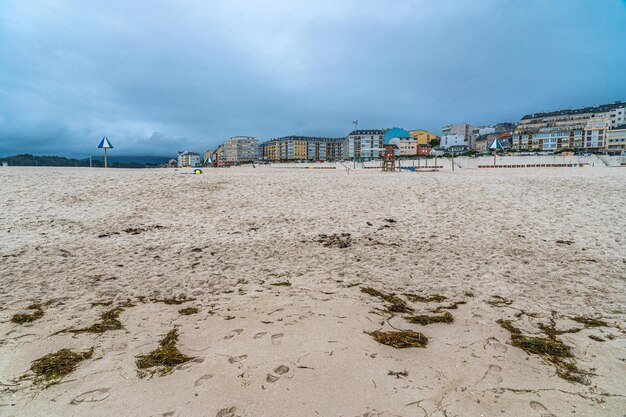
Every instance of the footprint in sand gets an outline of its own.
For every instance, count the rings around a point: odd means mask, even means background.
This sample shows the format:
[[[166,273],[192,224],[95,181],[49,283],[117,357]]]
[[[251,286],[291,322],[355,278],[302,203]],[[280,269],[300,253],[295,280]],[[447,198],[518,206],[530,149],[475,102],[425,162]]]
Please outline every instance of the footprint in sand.
[[[237,335],[241,334],[244,330],[245,329],[235,329],[231,331],[231,333],[223,337],[224,340],[230,339],[236,336]]]
[[[194,384],[195,387],[198,387],[202,385],[207,381],[212,378],[213,378],[213,375],[209,374],[205,375],[204,375],[197,379]]]
[[[232,364],[239,362],[246,359],[249,356],[245,355],[241,355],[241,356],[234,357],[230,357],[228,358],[228,362]]]
[[[272,373],[268,373],[266,379],[267,382],[273,383],[279,380],[281,376],[289,372],[290,368],[288,366],[284,365],[280,365],[274,369]]]
[[[494,337],[489,337],[491,338],[488,338],[485,345],[484,346],[485,350],[488,347],[495,350],[500,353],[506,353],[508,349],[505,345],[501,343],[498,339]]]
[[[170,417],[174,416],[176,412],[174,411],[169,411],[164,413],[163,412],[162,417]]]
[[[284,334],[282,333],[276,333],[278,334],[273,334],[271,337],[273,346],[274,345],[280,345],[284,336]]]
[[[258,332],[260,333],[256,333],[253,337],[253,339],[257,339],[265,335],[266,334],[268,333],[266,332]]]
[[[499,366],[495,365],[489,365],[488,372],[487,370],[487,375],[490,376],[496,380],[498,384],[502,383],[503,379],[500,375],[499,375],[502,370],[503,369]]]
[[[236,407],[232,406],[234,407],[225,408],[221,409],[217,412],[216,417],[239,417],[235,415],[235,414],[237,410]]]
[[[82,403],[91,402],[98,402],[104,400],[110,396],[110,388],[101,388],[89,391],[81,394],[71,400],[70,404],[75,405]]]
[[[532,409],[536,411],[540,412],[541,417],[556,417],[555,415],[550,412],[549,411],[544,405],[536,401],[531,401],[529,404]]]

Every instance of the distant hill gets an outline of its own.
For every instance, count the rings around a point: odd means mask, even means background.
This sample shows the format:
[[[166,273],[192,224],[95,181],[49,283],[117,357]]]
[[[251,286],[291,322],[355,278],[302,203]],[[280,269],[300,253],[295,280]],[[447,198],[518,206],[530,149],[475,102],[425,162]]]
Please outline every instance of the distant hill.
[[[107,159],[110,164],[110,162],[117,163],[137,163],[151,165],[164,165],[168,163],[170,159],[177,159],[177,156],[170,157],[166,156],[152,156],[148,155],[126,156],[123,155],[119,156],[117,155],[113,156],[109,155]],[[103,157],[100,155],[96,156],[92,156],[92,160],[96,160],[103,161]],[[85,160],[89,161],[89,158],[85,158]]]
[[[68,158],[59,156],[37,156],[30,154],[21,154],[12,156],[0,157],[0,164],[6,162],[12,166],[52,166],[75,167],[89,167],[90,163],[89,158],[81,159]],[[167,157],[149,156],[117,156],[108,158],[108,166],[118,168],[142,168],[155,167],[166,164],[171,159]],[[102,158],[92,157],[92,167],[100,167],[104,166]]]

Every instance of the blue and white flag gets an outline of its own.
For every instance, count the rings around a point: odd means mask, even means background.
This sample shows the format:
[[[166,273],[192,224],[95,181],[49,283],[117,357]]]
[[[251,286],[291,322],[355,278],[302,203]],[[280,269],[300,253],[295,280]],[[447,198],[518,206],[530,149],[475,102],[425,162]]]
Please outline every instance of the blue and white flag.
[[[110,142],[107,137],[103,137],[98,146],[98,148],[113,148],[113,146]]]

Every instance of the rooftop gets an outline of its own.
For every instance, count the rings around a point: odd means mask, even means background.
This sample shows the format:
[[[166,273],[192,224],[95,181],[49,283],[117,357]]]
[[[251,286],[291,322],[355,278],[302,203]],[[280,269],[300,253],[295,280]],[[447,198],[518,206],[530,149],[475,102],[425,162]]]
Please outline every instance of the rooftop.
[[[276,141],[288,141],[292,140],[312,142],[341,142],[344,138],[333,138],[315,137],[311,137],[291,135],[292,136],[288,136],[277,138],[272,139],[264,143]]]
[[[371,130],[355,130],[350,133],[349,136],[358,135],[383,135],[384,131],[381,129],[375,129]]]
[[[575,109],[566,109],[549,112],[545,112],[535,113],[522,117],[522,120],[534,119],[564,115],[574,115],[592,113],[605,113],[617,108],[626,107],[626,102],[616,101],[616,102],[608,104]]]

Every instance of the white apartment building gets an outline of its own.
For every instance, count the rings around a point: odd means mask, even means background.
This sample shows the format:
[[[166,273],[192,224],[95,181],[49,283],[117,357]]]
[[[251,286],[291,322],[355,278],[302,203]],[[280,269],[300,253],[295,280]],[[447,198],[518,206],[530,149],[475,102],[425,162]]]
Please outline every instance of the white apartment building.
[[[342,141],[342,158],[345,159],[372,158],[377,158],[384,153],[384,130],[374,129],[376,130],[354,130]]]
[[[441,138],[440,147],[446,148],[446,149],[452,146],[464,146],[462,145],[468,146],[468,141],[466,136],[462,134],[448,134],[446,135],[442,135]]]
[[[446,148],[453,146],[460,146],[464,145],[472,149],[474,148],[474,141],[477,136],[475,129],[472,125],[466,123],[450,124],[442,128],[442,133],[440,146]]]
[[[185,152],[178,152],[178,167],[197,167],[202,166],[202,162],[203,162],[202,158],[200,154],[195,152],[183,151]]]

